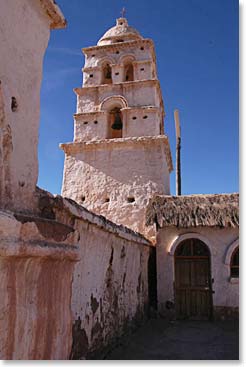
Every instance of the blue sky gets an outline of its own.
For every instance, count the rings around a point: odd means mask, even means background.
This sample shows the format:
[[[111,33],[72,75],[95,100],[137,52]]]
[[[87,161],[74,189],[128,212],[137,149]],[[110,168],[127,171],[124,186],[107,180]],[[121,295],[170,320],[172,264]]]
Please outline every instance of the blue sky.
[[[115,19],[120,17],[120,10],[125,6],[128,23],[139,31],[143,37],[153,39],[156,51],[158,76],[161,84],[166,114],[165,123],[165,131],[169,138],[173,160],[175,165],[175,131],[173,113],[175,108],[179,108],[182,133],[182,194],[232,192],[238,191],[238,136],[239,132],[238,85],[238,0],[136,0],[128,1],[108,0],[87,2],[80,0],[56,0],[68,22],[67,29],[52,31],[43,66],[43,79],[41,91],[41,107],[39,153],[39,186],[55,194],[61,192],[64,157],[63,151],[59,149],[59,143],[73,141],[73,115],[76,111],[76,97],[72,89],[81,85],[84,60],[81,48],[94,45],[106,30],[115,25]],[[175,172],[170,175],[171,193],[175,195]]]

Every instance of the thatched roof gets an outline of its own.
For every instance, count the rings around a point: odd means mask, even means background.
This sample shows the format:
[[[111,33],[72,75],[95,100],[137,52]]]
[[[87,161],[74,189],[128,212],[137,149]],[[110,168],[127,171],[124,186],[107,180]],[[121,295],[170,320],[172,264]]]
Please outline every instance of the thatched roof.
[[[161,228],[167,226],[174,226],[183,228],[203,226],[207,226],[212,227],[216,226],[221,227],[235,227],[239,226],[239,193],[233,193],[231,194],[196,195],[182,196],[154,196],[150,201],[147,208],[146,217],[146,225],[152,225],[155,223]]]

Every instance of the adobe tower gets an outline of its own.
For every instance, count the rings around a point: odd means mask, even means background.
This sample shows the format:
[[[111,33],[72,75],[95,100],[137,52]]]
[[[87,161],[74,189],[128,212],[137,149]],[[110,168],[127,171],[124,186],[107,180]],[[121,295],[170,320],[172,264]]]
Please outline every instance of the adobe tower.
[[[145,209],[150,198],[155,194],[170,194],[169,174],[172,170],[172,159],[168,139],[164,132],[164,108],[160,86],[157,76],[156,65],[156,59],[153,41],[149,39],[145,39],[133,28],[129,26],[125,18],[118,18],[115,26],[108,30],[99,41],[97,45],[82,49],[85,56],[85,65],[83,69],[83,87],[74,89],[77,96],[77,111],[74,115],[74,139],[72,143],[60,144],[65,153],[65,160],[62,195],[71,198],[96,213],[104,216],[118,224],[122,224],[150,238],[154,236],[153,228],[145,228]]]

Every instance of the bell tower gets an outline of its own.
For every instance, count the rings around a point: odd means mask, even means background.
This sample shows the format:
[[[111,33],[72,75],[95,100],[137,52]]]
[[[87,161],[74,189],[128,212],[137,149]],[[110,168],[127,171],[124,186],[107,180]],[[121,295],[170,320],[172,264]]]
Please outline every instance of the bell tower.
[[[145,209],[150,197],[156,194],[170,194],[169,174],[172,170],[172,159],[168,139],[164,132],[164,108],[160,86],[157,76],[154,45],[152,39],[145,39],[133,28],[129,26],[126,18],[119,18],[114,26],[103,35],[96,46],[84,48],[85,62],[83,70],[83,87],[74,89],[77,96],[77,110],[74,116],[74,139],[72,143],[60,144],[65,153],[65,161],[62,192],[63,196],[71,198],[95,213],[100,214],[118,224],[122,224],[150,238],[154,236],[153,229],[145,227]]]

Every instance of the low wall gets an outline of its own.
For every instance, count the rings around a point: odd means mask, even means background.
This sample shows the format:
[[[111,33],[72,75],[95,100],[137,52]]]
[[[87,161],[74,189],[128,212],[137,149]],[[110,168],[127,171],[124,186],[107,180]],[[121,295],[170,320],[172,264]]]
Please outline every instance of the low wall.
[[[143,236],[124,227],[116,225],[103,217],[94,214],[69,199],[65,199],[60,196],[55,197],[41,189],[36,191],[37,215],[33,216],[21,213],[0,212],[0,268],[1,274],[0,295],[1,299],[0,310],[0,359],[28,360],[33,359],[47,360],[52,359],[88,359],[99,358],[122,336],[137,326],[147,318],[150,305],[155,306],[155,257],[155,248]]]
[[[39,200],[41,213],[55,217],[58,221],[68,225],[73,225],[79,235],[78,243],[80,260],[76,263],[73,277],[71,302],[73,338],[70,359],[100,358],[120,337],[140,324],[148,317],[149,305],[155,306],[155,266],[155,248],[141,235],[123,226],[117,225],[101,216],[94,214],[70,199],[63,198],[59,196],[55,197],[45,195]]]
[[[130,329],[143,321],[147,315],[149,299],[148,290],[148,265],[151,247],[135,240],[127,240],[96,226],[79,221],[78,228],[81,235],[80,246],[80,255],[81,259],[75,266],[72,295],[73,333],[73,345],[71,359],[79,359],[83,357],[92,355],[109,346]]]

